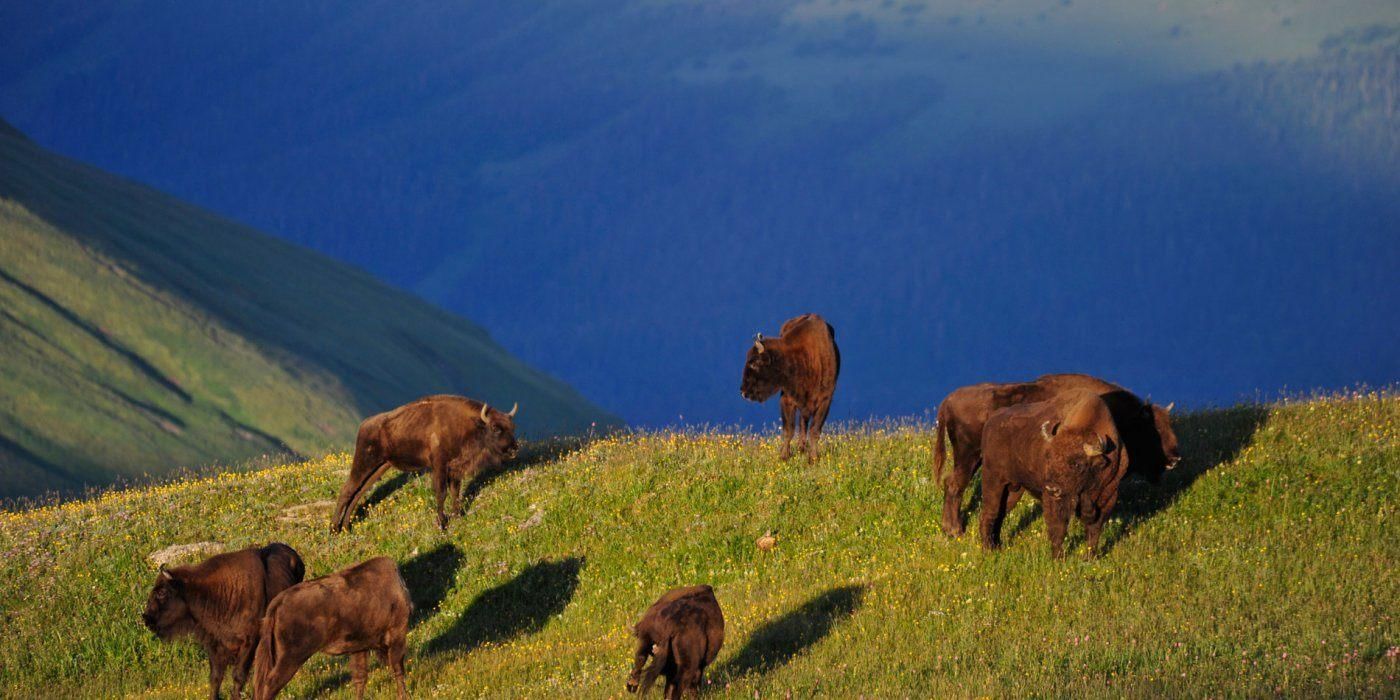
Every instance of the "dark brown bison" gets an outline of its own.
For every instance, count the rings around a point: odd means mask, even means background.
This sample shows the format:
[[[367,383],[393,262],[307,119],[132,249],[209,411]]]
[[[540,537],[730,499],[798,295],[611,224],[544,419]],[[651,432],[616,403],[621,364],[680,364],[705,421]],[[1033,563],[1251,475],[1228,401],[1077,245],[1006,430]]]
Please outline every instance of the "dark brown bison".
[[[261,548],[252,548],[216,555],[199,564],[160,570],[141,616],[145,626],[163,640],[186,635],[193,636],[205,649],[209,662],[210,697],[217,700],[226,669],[233,665],[234,698],[241,697],[259,639],[260,623],[269,601],[285,589],[301,581],[306,570],[298,554],[286,544],[273,543]]]
[[[949,394],[938,407],[933,463],[936,479],[943,482],[945,492],[941,525],[945,533],[955,536],[963,534],[964,523],[960,510],[963,492],[981,464],[983,426],[995,410],[1024,403],[1049,400],[1061,392],[1082,390],[1098,393],[1108,405],[1126,445],[1133,472],[1155,483],[1164,471],[1174,468],[1180,459],[1179,446],[1170,421],[1171,405],[1160,407],[1144,401],[1120,386],[1084,374],[1049,374],[1032,382],[1012,383],[983,383],[960,388]],[[954,467],[944,482],[944,441],[951,443]]]
[[[1122,446],[1113,415],[1098,393],[1072,389],[1045,401],[1022,404],[998,410],[987,420],[983,434],[982,510],[979,523],[983,547],[990,549],[999,548],[1001,523],[1023,491],[1029,491],[1042,502],[1053,557],[1061,557],[1069,517],[1073,512],[1084,524],[1090,553],[1096,552],[1101,529],[1117,500],[1118,487],[1131,459]]]
[[[627,690],[645,695],[659,675],[666,678],[664,697],[677,700],[684,694],[697,694],[706,668],[715,660],[723,643],[724,633],[724,618],[712,588],[709,584],[672,589],[651,605],[633,629],[638,642],[634,657],[634,666],[626,684]],[[649,657],[652,657],[651,665],[642,673]]]
[[[448,517],[444,509],[445,499],[449,492],[453,495],[453,510],[460,514],[463,481],[514,457],[518,451],[513,418],[518,406],[505,413],[476,400],[450,395],[437,395],[423,398],[390,411],[363,420],[358,431],[351,471],[340,492],[331,523],[331,532],[339,532],[349,523],[357,503],[390,467],[413,473],[432,472],[439,528],[446,529]]]
[[[351,675],[357,698],[363,697],[368,675],[368,653],[373,650],[394,673],[400,700],[406,698],[404,659],[409,618],[412,608],[411,597],[394,561],[386,557],[377,557],[329,575],[290,587],[272,601],[262,621],[261,639],[256,656],[255,700],[271,700],[282,690],[305,662],[316,652],[338,655],[350,654]]]
[[[800,418],[799,450],[806,448],[809,461],[815,461],[818,453],[818,439],[829,412],[840,367],[840,356],[833,327],[817,314],[806,314],[787,321],[782,327],[778,338],[764,338],[760,333],[748,351],[741,386],[741,395],[751,401],[762,402],[781,392],[780,407],[784,440],[781,456],[784,461],[790,457],[793,432]]]

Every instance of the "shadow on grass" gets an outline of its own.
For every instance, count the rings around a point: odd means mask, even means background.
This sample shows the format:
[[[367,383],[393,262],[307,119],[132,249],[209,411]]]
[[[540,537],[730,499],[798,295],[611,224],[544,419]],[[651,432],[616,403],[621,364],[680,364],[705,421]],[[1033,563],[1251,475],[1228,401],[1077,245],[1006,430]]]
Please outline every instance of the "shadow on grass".
[[[1122,522],[1121,527],[1105,529],[1101,544],[1102,553],[1107,553],[1122,539],[1130,535],[1134,525],[1154,516],[1174,503],[1200,476],[1233,459],[1250,443],[1256,431],[1263,425],[1269,414],[1267,407],[1255,404],[1243,404],[1229,408],[1196,412],[1173,417],[1173,426],[1178,438],[1183,458],[1178,467],[1166,473],[1157,485],[1138,479],[1124,480],[1120,486],[1120,496],[1113,515]]]
[[[586,437],[562,437],[524,443],[516,458],[496,468],[483,471],[476,476],[464,487],[462,513],[467,512],[478,495],[499,478],[510,474],[557,461],[563,456],[588,444],[593,439]]]
[[[434,613],[447,595],[464,560],[464,555],[455,545],[448,543],[415,557],[402,565],[400,571],[409,590],[414,607],[409,624],[415,626]]]
[[[484,644],[505,641],[517,636],[539,632],[551,617],[563,611],[573,597],[578,585],[580,572],[585,563],[583,557],[573,557],[558,561],[543,561],[533,564],[508,582],[483,592],[472,602],[451,627],[430,641],[424,648],[424,654],[430,656],[451,650],[466,652]]]
[[[1014,525],[1005,529],[1004,540],[1008,540],[1029,528],[1032,523],[1042,515],[1042,505],[1033,497],[1028,494],[1022,497],[1022,502],[1030,501],[1029,506],[1025,508],[1016,508],[1020,515]]]
[[[372,508],[385,500],[402,488],[417,474],[406,472],[401,472],[382,482],[365,498],[361,502],[352,518],[352,522],[359,519]]]
[[[307,697],[322,697],[335,691],[349,684],[351,677],[348,672],[338,672],[322,679],[312,688]],[[344,656],[343,658],[348,665],[349,656]]]
[[[850,585],[831,589],[815,597],[793,610],[765,624],[756,630],[744,647],[718,669],[719,676],[735,679],[752,674],[765,674],[783,665],[825,637],[837,623],[851,616],[862,605],[866,585]]]

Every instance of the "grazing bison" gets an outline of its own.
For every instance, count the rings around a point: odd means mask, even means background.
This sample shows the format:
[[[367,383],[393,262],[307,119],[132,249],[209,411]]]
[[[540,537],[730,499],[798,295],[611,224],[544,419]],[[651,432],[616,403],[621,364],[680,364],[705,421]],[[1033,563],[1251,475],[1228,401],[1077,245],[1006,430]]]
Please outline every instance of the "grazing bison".
[[[454,496],[453,510],[460,513],[463,481],[514,457],[518,451],[513,418],[519,405],[506,414],[483,403],[459,396],[437,395],[423,398],[390,411],[363,420],[358,431],[351,471],[340,492],[331,523],[331,532],[340,532],[353,516],[355,506],[368,490],[391,466],[410,473],[432,472],[439,528],[446,530],[448,517],[444,510],[444,501],[449,492]]]
[[[781,456],[784,461],[790,457],[793,431],[800,417],[799,450],[806,448],[809,461],[815,461],[818,451],[818,439],[829,411],[840,367],[840,356],[833,327],[817,314],[806,314],[787,321],[781,328],[779,337],[765,339],[760,333],[748,351],[741,386],[741,395],[751,401],[762,402],[781,391],[780,407],[784,440]]]
[[[1163,471],[1174,468],[1180,459],[1178,443],[1170,421],[1171,404],[1164,408],[1146,402],[1119,386],[1084,374],[1053,374],[1042,376],[1033,382],[1011,383],[983,383],[960,388],[949,394],[938,407],[934,464],[935,478],[943,483],[945,493],[941,526],[945,533],[955,536],[963,534],[964,523],[960,510],[963,492],[981,464],[983,426],[994,411],[1019,404],[1049,400],[1064,391],[1085,390],[1099,394],[1108,405],[1124,441],[1134,472],[1156,483]],[[943,479],[945,439],[951,445],[954,464],[947,480]]]
[[[182,635],[192,635],[205,649],[209,662],[210,697],[217,700],[227,666],[233,665],[234,697],[241,697],[259,639],[260,623],[269,602],[279,593],[303,579],[305,570],[302,560],[292,548],[280,543],[273,543],[261,548],[252,548],[216,555],[199,564],[160,570],[142,616],[145,626],[163,640]]]
[[[677,700],[684,694],[697,694],[702,681],[705,668],[715,660],[723,643],[724,633],[724,618],[712,588],[709,584],[672,589],[651,605],[633,629],[638,642],[634,657],[634,666],[626,685],[628,691],[645,695],[660,674],[666,678],[664,697]],[[649,656],[654,658],[644,674],[642,670]]]
[[[1047,401],[1022,404],[998,410],[987,421],[983,434],[982,512],[980,518],[981,541],[985,549],[999,548],[1002,519],[1025,490],[1042,501],[1053,557],[1061,557],[1069,517],[1072,512],[1084,523],[1090,553],[1096,552],[1102,526],[1117,501],[1118,486],[1130,462],[1107,404],[1094,391],[1068,390]]]
[[[406,698],[404,658],[409,617],[412,607],[410,596],[394,561],[386,557],[377,557],[327,576],[291,586],[272,601],[262,622],[262,633],[256,656],[255,700],[271,700],[282,690],[305,662],[318,651],[333,655],[351,654],[351,675],[357,698],[363,698],[368,672],[368,652],[375,651],[395,675],[400,700]]]

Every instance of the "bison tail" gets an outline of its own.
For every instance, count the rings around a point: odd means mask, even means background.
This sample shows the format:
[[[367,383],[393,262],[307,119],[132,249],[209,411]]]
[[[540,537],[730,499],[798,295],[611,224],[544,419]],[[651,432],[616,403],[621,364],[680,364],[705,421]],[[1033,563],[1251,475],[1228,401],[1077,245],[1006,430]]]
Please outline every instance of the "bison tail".
[[[672,639],[669,635],[665,641],[653,646],[653,657],[650,665],[644,674],[638,690],[638,697],[645,697],[661,672],[668,665],[672,652]]]
[[[945,464],[945,446],[947,435],[947,416],[943,404],[940,404],[936,417],[935,440],[933,455],[933,461],[935,481],[941,483],[943,479],[943,472]]]
[[[337,532],[346,527],[353,516],[357,504],[371,486],[392,466],[391,462],[382,459],[372,443],[363,437],[358,439],[351,467],[351,471],[338,496],[336,508],[332,516],[331,531]]]
[[[254,699],[265,697],[263,687],[270,679],[271,674],[277,663],[276,634],[276,614],[278,606],[274,604],[269,606],[261,623],[260,636],[254,659]]]

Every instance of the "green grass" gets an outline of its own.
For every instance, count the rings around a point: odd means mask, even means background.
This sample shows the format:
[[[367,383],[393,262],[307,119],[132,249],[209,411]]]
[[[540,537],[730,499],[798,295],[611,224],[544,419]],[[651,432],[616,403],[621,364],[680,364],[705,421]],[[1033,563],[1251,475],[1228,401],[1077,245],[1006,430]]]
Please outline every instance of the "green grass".
[[[399,559],[420,608],[410,635],[409,680],[414,697],[622,696],[629,651],[629,626],[656,595],[673,586],[707,581],[715,586],[727,619],[727,642],[710,674],[713,697],[855,696],[894,697],[981,696],[1396,695],[1400,545],[1400,398],[1388,393],[1363,394],[1190,414],[1177,419],[1187,461],[1159,487],[1132,484],[1106,532],[1106,556],[1084,561],[1082,533],[1074,527],[1067,560],[1050,560],[1043,525],[1030,498],[1008,517],[1008,548],[994,555],[979,551],[974,531],[953,542],[936,532],[942,496],[930,477],[931,439],[925,426],[856,426],[829,437],[819,463],[779,462],[772,436],[685,434],[619,436],[563,451],[534,444],[520,464],[478,484],[467,514],[442,535],[434,528],[427,480],[390,479],[351,532],[332,539],[321,516],[299,525],[276,519],[287,506],[332,498],[347,465],[345,456],[128,492],[36,511],[0,515],[1,687],[5,695],[188,697],[203,692],[204,662],[192,644],[159,644],[136,617],[155,572],[145,555],[168,544],[210,539],[240,546],[280,539],[299,549],[316,576],[380,553]],[[316,656],[289,687],[294,694],[348,696],[345,659]],[[752,541],[770,528],[780,537],[776,551],[760,553]],[[389,693],[389,676],[376,665],[371,690]]]
[[[581,432],[617,421],[563,384],[517,361],[474,325],[374,280],[369,275],[155,192],[45,151],[0,122],[0,357],[0,499],[80,489],[185,467],[241,461],[268,453],[320,454],[349,444],[361,417],[432,392],[462,393],[500,403],[521,402],[520,429],[531,436]]]

